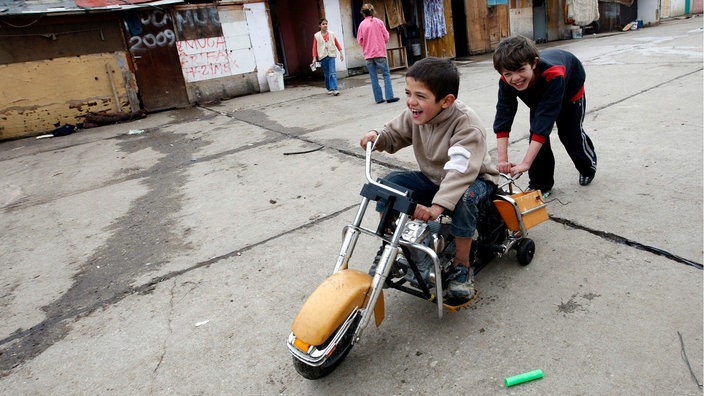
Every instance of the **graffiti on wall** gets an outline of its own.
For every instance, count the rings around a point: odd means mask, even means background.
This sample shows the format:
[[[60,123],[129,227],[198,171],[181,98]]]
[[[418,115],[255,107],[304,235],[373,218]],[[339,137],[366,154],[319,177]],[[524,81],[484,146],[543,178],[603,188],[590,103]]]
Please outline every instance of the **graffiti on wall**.
[[[169,14],[159,10],[144,14],[137,19],[126,19],[126,23],[131,35],[129,42],[130,51],[136,55],[156,48],[173,46],[176,42],[176,37],[175,33],[171,28],[170,18]]]
[[[202,14],[198,17],[193,14],[180,13],[176,24],[179,40],[176,45],[184,77],[187,82],[193,82],[242,74],[256,71],[256,63],[249,35],[249,31],[243,10],[219,10],[224,15]],[[197,29],[192,31],[199,32],[198,37],[188,33],[209,19],[209,25],[215,25],[215,21],[219,30],[209,37],[203,37],[203,30]]]
[[[237,75],[254,71],[256,66],[247,24],[243,9],[208,7],[198,6],[173,10],[173,14],[159,10],[152,10],[125,18],[125,24],[130,33],[129,47],[136,60],[148,57],[153,58],[153,64],[158,59],[162,59],[165,51],[178,57],[182,73],[186,82],[194,82]]]
[[[180,41],[176,44],[185,80],[191,82],[229,76],[237,74],[238,66],[236,60],[232,61],[228,55],[224,37],[211,37],[184,41]]]
[[[174,11],[174,27],[178,33],[178,37],[182,40],[186,40],[207,37],[222,36],[222,31],[220,18],[217,7],[210,7],[179,9]]]

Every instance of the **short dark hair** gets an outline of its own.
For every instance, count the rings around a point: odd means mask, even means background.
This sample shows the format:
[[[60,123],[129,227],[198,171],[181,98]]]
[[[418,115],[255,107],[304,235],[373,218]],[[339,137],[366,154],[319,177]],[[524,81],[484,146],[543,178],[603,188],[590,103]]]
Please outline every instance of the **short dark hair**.
[[[370,16],[373,15],[374,11],[374,8],[372,4],[366,3],[362,6],[361,11],[361,13],[366,16]]]
[[[523,36],[514,36],[501,41],[494,52],[493,57],[494,68],[500,73],[504,71],[515,71],[520,69],[525,63],[532,64],[539,55],[538,49],[533,41]]]
[[[452,93],[457,99],[458,94],[460,78],[458,70],[454,64],[449,60],[433,57],[428,57],[415,62],[408,70],[405,76],[412,78],[425,84],[428,88],[435,96],[437,102]]]

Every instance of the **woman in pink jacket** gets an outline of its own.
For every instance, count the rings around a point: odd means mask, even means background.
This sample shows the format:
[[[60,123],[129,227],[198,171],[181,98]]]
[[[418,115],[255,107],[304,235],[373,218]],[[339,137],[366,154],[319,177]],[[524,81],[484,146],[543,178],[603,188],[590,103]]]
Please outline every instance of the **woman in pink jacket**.
[[[378,80],[377,67],[381,70],[384,79],[386,103],[393,103],[400,99],[394,96],[387,59],[386,44],[389,39],[389,33],[386,28],[383,21],[373,16],[374,12],[374,7],[369,3],[362,5],[361,12],[365,18],[360,24],[358,30],[357,39],[362,48],[369,74],[375,100],[377,104],[384,102],[384,97]]]

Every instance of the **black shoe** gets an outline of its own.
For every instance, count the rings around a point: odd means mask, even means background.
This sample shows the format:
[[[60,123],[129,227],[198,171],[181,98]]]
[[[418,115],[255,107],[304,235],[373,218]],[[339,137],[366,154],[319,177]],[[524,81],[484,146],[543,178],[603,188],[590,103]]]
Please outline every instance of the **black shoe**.
[[[386,102],[389,103],[393,103],[399,101],[399,98],[397,97],[392,97],[394,98],[387,99]]]
[[[590,176],[585,176],[580,174],[579,180],[579,184],[583,186],[586,186],[590,184],[594,178],[594,175]]]
[[[379,101],[376,101],[376,104],[380,104],[386,102],[383,100]]]

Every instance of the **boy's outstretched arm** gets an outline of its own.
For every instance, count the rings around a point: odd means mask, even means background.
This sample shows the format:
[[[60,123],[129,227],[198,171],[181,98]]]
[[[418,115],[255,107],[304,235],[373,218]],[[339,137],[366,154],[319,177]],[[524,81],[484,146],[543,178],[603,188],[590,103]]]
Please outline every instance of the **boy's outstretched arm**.
[[[502,137],[497,139],[497,170],[502,173],[506,174],[509,173],[512,166],[508,159],[507,148],[508,150],[508,137]]]
[[[510,170],[512,176],[518,173],[527,172],[535,159],[543,144],[532,139],[522,162],[518,164],[513,165]]]
[[[532,139],[521,163],[516,164],[508,162],[508,156],[507,152],[508,144],[508,138],[497,138],[497,170],[502,173],[509,173],[513,176],[518,173],[527,172],[535,159],[543,144]]]

